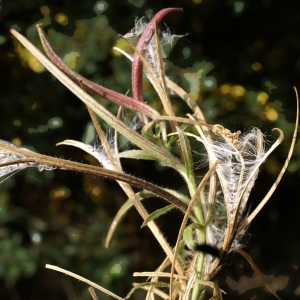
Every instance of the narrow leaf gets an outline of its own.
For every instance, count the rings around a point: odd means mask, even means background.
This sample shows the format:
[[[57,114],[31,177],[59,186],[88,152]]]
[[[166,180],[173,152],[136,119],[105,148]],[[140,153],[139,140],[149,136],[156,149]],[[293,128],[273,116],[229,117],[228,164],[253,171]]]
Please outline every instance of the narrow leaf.
[[[108,248],[111,242],[113,235],[116,231],[117,227],[125,216],[128,211],[132,206],[133,208],[133,202],[129,198],[121,207],[118,211],[113,220],[111,224],[106,238],[105,247]],[[190,200],[181,194],[173,190],[167,189],[163,189],[165,190],[169,193],[171,194],[184,204],[188,205],[189,201]],[[154,193],[144,190],[143,191],[136,193],[136,195],[139,201],[142,201],[151,197],[156,197],[158,196]]]
[[[197,223],[193,223],[189,225],[184,229],[183,236],[184,243],[186,244],[188,248],[194,251],[195,247],[198,242],[198,241],[193,238],[194,234],[193,235],[193,230],[196,229],[198,230],[203,234],[204,227],[201,224]]]
[[[171,204],[157,210],[150,214],[149,215],[146,219],[141,226],[142,227],[146,226],[150,221],[154,221],[155,220],[164,214],[177,207],[173,204]]]
[[[187,137],[179,127],[176,127],[179,138],[181,150],[183,157],[184,162],[186,170],[186,173],[189,179],[193,178],[193,160],[192,153],[189,141]]]
[[[124,203],[118,211],[113,220],[110,226],[106,237],[105,246],[107,248],[109,248],[112,239],[117,227],[123,219],[131,207],[133,207],[133,202],[129,199]],[[139,201],[141,201],[147,199],[151,197],[156,197],[156,195],[155,194],[148,191],[142,191],[137,193],[136,192],[136,196]]]
[[[124,151],[120,153],[119,153],[118,157],[121,158],[139,159],[148,160],[156,160],[156,157],[155,157],[149,153],[143,150],[126,150],[128,151]]]

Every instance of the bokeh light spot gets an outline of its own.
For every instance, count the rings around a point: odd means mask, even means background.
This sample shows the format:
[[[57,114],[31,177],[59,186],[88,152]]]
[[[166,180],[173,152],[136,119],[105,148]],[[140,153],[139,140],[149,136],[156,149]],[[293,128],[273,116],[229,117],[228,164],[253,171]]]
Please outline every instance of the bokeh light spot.
[[[234,1],[234,9],[236,13],[238,13],[242,12],[242,11],[244,8],[244,3],[240,1],[236,1],[235,3]]]
[[[293,172],[297,171],[300,167],[300,162],[299,162],[296,160],[291,160],[289,164],[287,169],[289,172]]]
[[[265,81],[264,85],[268,88],[269,93],[271,93],[272,90],[277,88],[278,87],[269,81]]]
[[[88,144],[92,143],[95,139],[96,135],[95,128],[92,123],[93,122],[89,122],[86,126],[84,136],[83,134],[82,142]]]
[[[205,80],[204,83],[207,87],[212,87],[213,85],[213,81],[209,79],[207,80]]]
[[[47,125],[41,125],[37,127],[39,128],[29,128],[28,131],[30,134],[35,133],[42,133],[48,131],[49,129],[53,129],[60,128],[63,124],[63,120],[61,118],[57,117],[52,117],[54,118],[49,119]]]
[[[261,70],[262,66],[259,62],[256,62],[251,65],[251,66],[254,71],[258,71]]]
[[[68,18],[65,14],[61,13],[57,13],[59,14],[56,14],[55,18],[56,22],[62,25],[67,25],[68,23]]]
[[[39,244],[41,241],[41,235],[38,233],[33,233],[31,239],[32,237],[32,242],[36,244]]]
[[[81,55],[77,52],[73,52],[73,51],[69,53],[64,56],[63,60],[70,68],[74,69],[76,65],[77,56],[78,57]]]
[[[51,190],[49,194],[49,198],[52,200],[56,200],[68,198],[71,194],[71,191],[66,187],[59,187]]]
[[[257,102],[258,102],[263,105],[268,101],[269,95],[267,93],[264,92],[260,93],[257,97]]]
[[[199,4],[203,1],[201,0],[194,0],[192,1],[196,4]]]
[[[21,62],[23,66],[29,66],[34,72],[39,73],[43,71],[44,70],[44,66],[25,48],[18,44],[16,48],[20,58],[21,58]]]
[[[22,145],[22,141],[18,138],[13,138],[11,141],[11,143],[18,147]]]
[[[118,50],[113,48],[117,48],[125,52],[126,53],[133,53],[133,52],[129,44],[123,39],[119,39],[116,43],[114,47],[113,47],[111,52],[113,52],[111,53],[117,56],[121,56],[125,55],[123,54]]]
[[[99,187],[94,187],[92,190],[92,194],[96,196],[99,196],[101,193],[101,191]]]
[[[121,271],[121,263],[117,264],[116,264],[112,267],[111,272],[113,274],[119,274]]]
[[[240,97],[244,95],[245,94],[245,90],[244,87],[243,87],[239,85],[235,86],[232,87],[230,92],[233,97]]]
[[[227,84],[222,84],[220,88],[222,93],[225,94],[230,93],[231,87],[231,86]]]
[[[13,125],[16,126],[21,126],[21,121],[19,119],[15,119],[13,122]]]
[[[6,40],[6,38],[4,36],[0,35],[0,44],[4,44]]]
[[[48,6],[41,6],[40,9],[40,11],[44,16],[49,17],[50,13],[50,10]]]
[[[107,10],[108,4],[106,1],[97,1],[94,6],[94,10],[97,14],[101,14]]]
[[[273,121],[277,120],[278,116],[278,112],[274,109],[268,106],[266,106],[264,113],[267,119],[271,121]]]
[[[63,120],[61,118],[57,117],[54,117],[48,120],[48,127],[52,129],[56,128],[60,128],[63,124]]]
[[[296,295],[300,295],[300,284],[296,289],[294,293]]]
[[[191,49],[187,47],[183,48],[182,52],[185,59],[189,58],[191,54]]]

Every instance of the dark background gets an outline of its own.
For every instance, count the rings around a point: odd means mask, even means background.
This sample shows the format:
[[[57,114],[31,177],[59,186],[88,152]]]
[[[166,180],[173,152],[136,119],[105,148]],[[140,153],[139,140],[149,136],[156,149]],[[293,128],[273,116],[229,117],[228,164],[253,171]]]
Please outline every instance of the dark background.
[[[126,295],[135,279],[130,275],[135,271],[154,270],[163,259],[162,251],[148,229],[140,229],[141,219],[133,209],[120,226],[110,249],[104,249],[105,234],[115,213],[126,199],[115,183],[90,176],[64,171],[39,172],[35,170],[25,170],[0,183],[0,299],[90,299],[85,284],[44,268],[46,263],[57,265],[83,276],[110,289],[122,297]],[[245,1],[189,0],[185,1],[172,1],[172,7],[183,7],[184,12],[169,15],[164,21],[174,34],[186,34],[171,50],[167,74],[189,92],[195,91],[199,103],[210,123],[220,123],[233,130],[243,130],[258,125],[272,143],[277,135],[270,132],[273,127],[280,127],[285,135],[285,140],[264,165],[250,197],[251,210],[259,203],[275,180],[287,155],[295,120],[295,94],[292,86],[300,87],[300,1],[249,0]],[[66,146],[56,147],[56,143],[66,139],[81,140],[90,121],[85,106],[47,72],[35,73],[20,53],[17,42],[9,35],[9,28],[15,28],[40,47],[33,24],[43,22],[50,41],[62,58],[72,51],[78,52],[76,70],[90,79],[123,93],[130,89],[130,65],[126,58],[114,54],[111,50],[119,38],[117,34],[124,34],[133,28],[135,18],[154,13],[170,5],[168,1],[76,1],[72,0],[50,1],[7,1],[1,1],[0,18],[0,119],[1,139],[35,148],[37,152],[84,162],[96,163],[81,151]],[[277,285],[281,299],[300,298],[299,184],[300,146],[298,142],[290,167],[271,199],[250,226],[245,249],[267,277],[271,285]],[[233,255],[217,276],[221,288],[227,292],[223,299],[275,299],[258,284],[258,288],[249,289],[257,283],[250,265],[237,255]],[[178,189],[182,181],[173,171],[139,161],[125,164],[126,171],[161,185]],[[181,218],[180,212],[173,212],[159,219],[158,223],[172,246],[175,242]],[[149,211],[166,204],[161,200],[149,201],[144,203]],[[146,97],[150,104],[155,103],[155,93],[146,85]],[[189,110],[174,98],[179,114],[184,116]],[[269,100],[261,105],[257,100],[265,92]],[[121,263],[121,273],[113,274],[112,267]],[[278,117],[270,121],[270,111],[277,111]],[[115,112],[116,108],[112,103],[105,106]],[[203,71],[201,78],[196,74],[199,70]],[[67,17],[65,24],[59,16]],[[96,9],[104,4],[102,12]],[[237,283],[228,286],[230,280]],[[99,292],[101,300],[106,297]]]

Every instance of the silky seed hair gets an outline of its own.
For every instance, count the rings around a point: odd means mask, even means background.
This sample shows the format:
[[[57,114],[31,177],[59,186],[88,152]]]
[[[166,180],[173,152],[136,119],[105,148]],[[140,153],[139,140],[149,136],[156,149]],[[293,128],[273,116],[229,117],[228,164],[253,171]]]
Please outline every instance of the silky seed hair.
[[[160,73],[158,61],[159,59],[158,53],[160,52],[164,59],[168,57],[164,49],[165,45],[170,45],[171,48],[178,39],[183,37],[186,35],[180,35],[172,34],[170,29],[164,24],[164,26],[158,30],[160,43],[160,51],[157,50],[155,35],[152,32],[146,39],[145,48],[141,50],[141,52],[149,65],[159,79],[161,75]],[[136,45],[140,37],[143,33],[148,25],[150,18],[146,17],[139,18],[135,22],[135,27],[128,33],[123,36],[127,39],[134,45]],[[147,76],[147,70],[145,70],[146,74]]]
[[[258,128],[253,128],[243,134],[239,131],[233,133],[219,124],[212,127],[212,139],[206,140],[207,160],[212,161],[219,160],[219,164],[217,168],[218,186],[211,218],[206,228],[207,243],[218,248],[222,246],[228,226],[235,228],[240,224],[245,215],[245,209],[251,190],[258,175],[258,169],[255,167],[260,164],[265,155],[264,136]],[[246,231],[244,230],[238,234],[234,236],[231,247],[238,249],[243,247],[241,241]],[[206,255],[205,272],[209,270],[211,265],[215,258],[210,255]]]
[[[2,183],[10,177],[22,170],[28,168],[37,168],[40,172],[44,170],[49,171],[55,169],[55,168],[49,165],[35,162],[33,161],[29,161],[31,162],[22,162],[9,165],[1,166],[0,167],[0,184]],[[3,149],[2,150],[0,145],[0,164],[4,164],[6,163],[24,159],[29,157],[27,157],[13,152],[8,152],[7,150]],[[15,145],[4,140],[0,140],[1,143],[5,144],[17,149]],[[29,153],[34,151],[29,150],[26,148],[19,148],[21,149],[29,152]]]

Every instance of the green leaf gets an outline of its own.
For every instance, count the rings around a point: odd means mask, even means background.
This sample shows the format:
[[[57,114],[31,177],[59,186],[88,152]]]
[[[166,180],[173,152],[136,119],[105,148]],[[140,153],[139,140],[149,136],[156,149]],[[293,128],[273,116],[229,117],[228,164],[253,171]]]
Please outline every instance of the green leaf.
[[[117,227],[125,216],[128,211],[133,205],[132,201],[129,198],[121,207],[114,218],[111,224],[107,234],[105,245],[106,248],[108,248],[111,242],[113,235],[116,231]],[[163,189],[166,191],[171,194],[184,204],[188,205],[189,201],[190,201],[188,198],[181,194],[173,190],[169,189]],[[147,199],[151,197],[156,197],[158,196],[154,193],[149,191],[144,190],[137,193],[136,194],[137,198],[141,201]]]
[[[106,237],[105,246],[107,248],[109,247],[114,233],[115,233],[117,227],[125,216],[131,207],[133,207],[133,202],[129,199],[124,203],[118,211],[113,220],[111,224]],[[156,197],[156,194],[153,193],[148,191],[143,191],[136,193],[136,195],[139,201],[141,201],[151,197]]]
[[[193,238],[194,234],[193,235],[193,230],[196,229],[202,232],[203,232],[204,228],[205,227],[198,223],[193,223],[189,225],[185,228],[183,235],[183,239],[186,245],[189,249],[194,250],[195,244],[199,242]]]
[[[166,188],[164,188],[162,189],[166,191],[175,197],[180,201],[186,205],[188,206],[190,202],[190,199],[185,196],[182,194],[174,190]]]
[[[126,151],[119,153],[118,157],[121,158],[139,159],[148,160],[156,160],[158,159],[154,156],[143,150],[129,150],[127,151]]]
[[[182,124],[180,127],[180,129],[184,132],[192,132],[192,129],[190,129],[194,126],[190,124]],[[169,139],[168,144],[170,148],[178,139],[178,136],[176,135],[172,135]]]
[[[165,149],[165,150],[169,151],[169,149],[166,149],[165,145],[162,140],[155,135],[151,134],[147,132],[147,133],[142,131],[142,136],[146,138],[148,140],[161,148]]]
[[[162,215],[168,212],[172,209],[176,207],[173,203],[155,211],[149,215],[143,223],[141,227],[143,227],[147,225],[150,221],[153,221]]]
[[[184,247],[185,245],[184,241],[180,241],[178,248],[178,249],[177,253],[183,264],[185,260],[185,254],[184,256],[185,251]]]
[[[178,138],[179,136],[180,145],[182,153],[185,166],[186,170],[186,175],[187,173],[188,178],[193,178],[193,159],[190,144],[188,139],[181,129],[178,127],[177,126]]]

